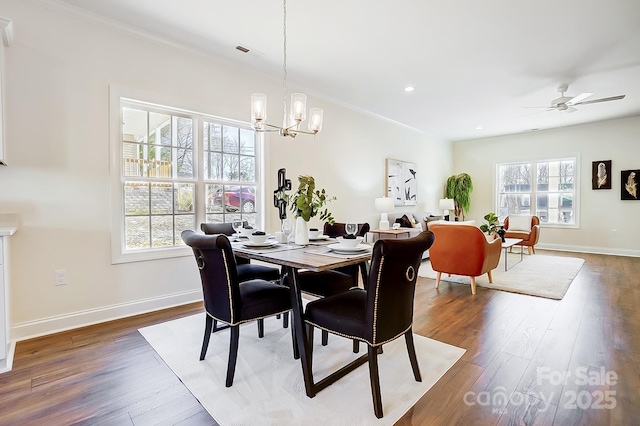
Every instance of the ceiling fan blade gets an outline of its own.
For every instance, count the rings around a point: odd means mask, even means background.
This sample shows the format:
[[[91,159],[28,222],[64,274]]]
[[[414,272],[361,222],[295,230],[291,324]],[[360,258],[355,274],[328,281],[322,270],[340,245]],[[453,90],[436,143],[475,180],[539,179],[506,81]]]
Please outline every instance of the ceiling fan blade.
[[[573,105],[581,105],[597,103],[602,102],[617,100],[623,99],[626,95],[619,95],[617,96],[611,97],[598,99],[581,102],[571,104]]]
[[[581,93],[581,94],[574,97],[565,103],[568,105],[573,105],[593,95],[593,93]]]

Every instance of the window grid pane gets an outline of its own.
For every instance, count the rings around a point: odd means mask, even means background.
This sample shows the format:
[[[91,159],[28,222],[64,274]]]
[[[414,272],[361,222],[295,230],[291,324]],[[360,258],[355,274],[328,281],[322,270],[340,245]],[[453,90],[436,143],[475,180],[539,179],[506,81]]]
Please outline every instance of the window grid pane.
[[[567,224],[574,225],[576,216],[574,198],[575,200],[575,171],[576,159],[561,159],[563,160],[544,161],[525,163],[499,165],[497,173],[498,179],[497,185],[498,189],[497,208],[498,216],[502,219],[509,215],[516,214],[534,214],[538,216],[542,223]],[[531,170],[535,170],[535,186],[530,184]]]
[[[257,177],[256,136],[253,130],[211,121],[210,117],[159,107],[139,104],[135,101],[122,101],[122,136],[120,172],[123,207],[122,216],[124,252],[166,248],[184,245],[180,235],[183,230],[197,228],[196,218],[199,210],[206,221],[229,222],[236,218],[246,221],[253,226],[257,225],[256,197],[259,184]],[[198,167],[203,167],[206,198],[198,207],[196,178]],[[197,141],[198,134],[193,130],[197,118],[203,123],[202,143]],[[195,146],[201,146],[198,157],[194,153]],[[200,158],[200,164],[194,164],[195,158]]]

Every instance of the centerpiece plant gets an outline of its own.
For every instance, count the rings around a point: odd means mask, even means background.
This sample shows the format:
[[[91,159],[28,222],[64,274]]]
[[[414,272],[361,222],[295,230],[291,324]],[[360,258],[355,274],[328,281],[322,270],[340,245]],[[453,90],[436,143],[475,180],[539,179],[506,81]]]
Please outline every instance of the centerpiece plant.
[[[307,223],[312,218],[318,216],[320,220],[333,224],[335,220],[326,205],[337,198],[334,196],[328,196],[325,189],[316,189],[315,179],[311,176],[305,175],[298,176],[299,186],[295,193],[288,196],[288,202],[290,202],[290,209],[297,220],[296,225],[295,240],[297,244],[308,244],[308,238]]]

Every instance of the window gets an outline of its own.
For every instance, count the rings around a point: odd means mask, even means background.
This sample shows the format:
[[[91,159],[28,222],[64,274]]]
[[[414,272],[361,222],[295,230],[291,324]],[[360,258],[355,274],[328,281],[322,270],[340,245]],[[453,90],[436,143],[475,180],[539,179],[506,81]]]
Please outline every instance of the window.
[[[112,240],[112,257],[114,263],[178,256],[189,253],[180,236],[184,229],[196,229],[201,221],[226,222],[239,218],[256,227],[261,219],[256,207],[260,198],[258,175],[259,159],[256,133],[246,124],[200,114],[123,98],[112,93],[112,101],[118,104],[118,126],[122,131],[112,138],[112,169],[113,219]]]
[[[538,216],[542,224],[555,224],[565,226],[577,226],[577,181],[576,158],[559,159],[497,165],[497,211],[500,218],[515,214],[529,214]]]

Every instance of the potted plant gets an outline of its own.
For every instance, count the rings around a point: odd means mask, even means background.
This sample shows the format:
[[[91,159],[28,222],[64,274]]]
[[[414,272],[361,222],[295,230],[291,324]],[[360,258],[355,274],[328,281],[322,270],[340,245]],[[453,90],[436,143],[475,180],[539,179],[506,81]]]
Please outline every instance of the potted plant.
[[[324,189],[320,190],[316,189],[315,179],[311,176],[302,175],[298,177],[299,184],[298,188],[294,194],[288,196],[288,201],[292,202],[290,208],[296,218],[295,241],[296,244],[308,244],[308,221],[313,217],[319,216],[319,219],[333,224],[335,220],[332,215],[328,210],[326,206],[329,202],[335,200],[337,197],[329,197],[326,193]]]
[[[484,223],[480,226],[480,230],[487,234],[489,236],[495,238],[496,235],[498,235],[498,231],[503,228],[499,223],[499,217],[493,212],[486,214],[483,219]]]
[[[455,213],[456,219],[461,217],[464,221],[465,215],[470,209],[470,198],[473,187],[471,176],[465,173],[462,173],[457,175],[453,175],[448,178],[446,182],[445,194],[445,198],[450,198],[454,200],[455,208]]]

